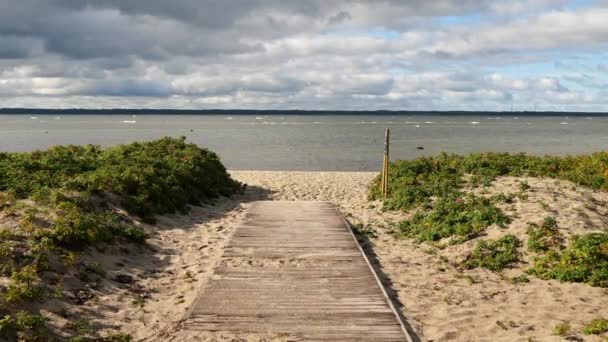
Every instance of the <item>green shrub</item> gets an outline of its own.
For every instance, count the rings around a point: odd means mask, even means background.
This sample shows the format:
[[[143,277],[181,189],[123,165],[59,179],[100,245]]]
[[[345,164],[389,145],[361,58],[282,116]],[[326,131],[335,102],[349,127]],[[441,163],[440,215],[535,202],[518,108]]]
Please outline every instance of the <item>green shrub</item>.
[[[608,332],[608,319],[598,318],[596,318],[584,325],[583,332],[585,334],[601,334],[607,332]]]
[[[510,278],[510,282],[514,284],[518,284],[529,283],[530,281],[528,277],[524,274]]]
[[[15,321],[13,317],[9,315],[6,315],[0,319],[0,336],[5,336],[14,332],[15,326]]]
[[[557,222],[554,217],[545,217],[543,224],[539,227],[535,223],[530,223],[527,232],[529,236],[528,243],[528,249],[532,252],[545,252],[553,248],[563,248],[564,237],[558,230]]]
[[[469,194],[465,197],[459,197],[451,196],[439,198],[433,205],[432,209],[428,211],[419,211],[410,219],[401,222],[399,226],[400,235],[413,238],[420,242],[424,242],[435,241],[444,238],[454,236],[464,236],[470,238],[486,229],[489,225],[494,224],[502,226],[510,222],[510,219],[499,209],[494,205],[490,199]]]
[[[391,164],[389,169],[390,183],[390,197],[384,201],[384,207],[389,210],[404,209],[409,209],[421,205],[430,204],[430,197],[444,197],[456,195],[460,193],[458,189],[464,184],[462,171],[458,168],[460,157],[443,154],[436,157],[424,157],[409,161],[397,161]],[[382,198],[379,188],[380,179],[378,177],[374,182],[370,192],[370,199],[377,199]]]
[[[390,182],[389,187],[389,198],[385,200],[385,208],[390,210],[409,209],[429,202],[431,197],[442,197],[451,194],[464,185],[463,175],[468,174],[472,175],[470,181],[473,185],[481,183],[487,186],[495,177],[508,175],[517,176],[548,177],[567,180],[596,189],[608,190],[608,152],[599,152],[589,155],[558,157],[547,156],[543,157],[504,153],[476,153],[465,156],[443,154],[433,157],[424,157],[406,161],[402,160],[391,163],[389,169]],[[377,176],[370,188],[370,199],[381,199],[382,195],[379,188],[380,176]],[[520,183],[520,190],[525,191],[530,187],[527,183]]]
[[[521,181],[519,184],[519,189],[521,193],[525,192],[531,188],[527,181]]]
[[[492,196],[492,200],[496,202],[502,202],[510,204],[513,203],[513,200],[516,196],[516,194],[514,193],[505,194],[501,192]]]
[[[118,332],[110,334],[106,337],[101,341],[108,342],[130,342],[132,341],[132,337],[128,334],[123,332]]]
[[[93,330],[90,325],[90,323],[87,319],[81,318],[73,321],[69,323],[69,327],[80,334],[87,334],[92,332]]]
[[[77,205],[69,202],[63,202],[58,207],[59,211],[58,216],[52,226],[53,230],[52,236],[56,242],[63,245],[82,246],[98,242],[109,242],[112,236],[105,226],[99,215],[81,210]]]
[[[84,271],[88,272],[89,273],[95,274],[103,278],[107,277],[106,276],[106,272],[100,264],[98,263],[92,262],[94,263],[85,263],[84,266]]]
[[[6,292],[3,296],[5,301],[8,303],[16,303],[24,301],[29,301],[38,299],[43,296],[44,289],[40,284],[40,279],[38,276],[36,268],[30,265],[23,268],[21,270],[12,272],[11,281],[8,285]]]
[[[534,266],[527,271],[543,279],[555,279],[560,281],[573,282],[585,282],[595,286],[604,287],[608,287],[608,233],[591,233],[579,236],[574,236],[567,247],[563,250],[551,249],[546,253],[535,258]]]
[[[95,192],[111,192],[119,195],[128,210],[148,220],[153,220],[153,215],[185,210],[187,204],[197,204],[222,195],[230,195],[240,190],[240,184],[231,179],[216,154],[206,149],[202,149],[193,144],[185,143],[185,139],[163,138],[155,141],[122,145],[102,151],[98,159],[98,167],[78,176],[70,185],[80,190]]]
[[[369,225],[365,226],[361,223],[357,223],[357,224],[350,225],[355,233],[366,236],[368,238],[376,238],[377,234],[375,230]]]
[[[571,327],[569,323],[567,322],[562,322],[564,323],[557,324],[554,328],[552,334],[554,335],[561,336],[565,336],[569,334],[571,330]]]
[[[71,201],[63,190],[96,193],[110,192],[120,196],[123,205],[132,212],[149,220],[153,219],[153,214],[171,213],[177,210],[185,210],[187,204],[197,204],[222,195],[231,195],[241,190],[241,185],[231,178],[215,153],[186,142],[183,138],[164,138],[152,141],[118,146],[106,149],[91,145],[83,146],[57,146],[45,151],[38,151],[30,153],[0,153],[0,191],[7,191],[19,198],[29,198],[46,199],[51,203],[62,203]],[[0,204],[10,201],[5,199],[3,194]]]
[[[16,327],[20,330],[27,330],[25,329],[34,330],[42,330],[45,326],[46,318],[39,313],[31,313],[24,311],[20,311],[15,314],[16,320]]]
[[[470,269],[478,267],[482,267],[494,271],[500,271],[510,264],[519,260],[519,256],[518,247],[522,244],[513,234],[508,234],[503,237],[494,241],[483,240],[478,243],[473,251],[463,262],[461,266],[466,269]]]
[[[56,146],[44,151],[39,151],[28,153],[0,153],[0,191],[9,190],[13,192],[20,198],[27,198],[38,192],[51,188],[61,188],[67,182],[75,176],[94,169],[98,166],[98,159],[101,149],[97,146],[90,145],[84,146]]]

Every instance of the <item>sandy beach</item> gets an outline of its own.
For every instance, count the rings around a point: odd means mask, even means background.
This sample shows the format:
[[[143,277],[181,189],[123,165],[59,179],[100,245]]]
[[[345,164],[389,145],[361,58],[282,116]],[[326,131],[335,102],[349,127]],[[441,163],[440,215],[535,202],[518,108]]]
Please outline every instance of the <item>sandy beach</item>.
[[[360,240],[388,291],[421,341],[561,341],[564,337],[552,336],[554,325],[567,321],[575,332],[586,322],[603,314],[608,306],[608,290],[583,284],[541,280],[529,275],[529,283],[513,284],[509,278],[522,274],[529,261],[526,252],[522,250],[525,261],[501,274],[481,269],[461,271],[454,265],[475,245],[473,241],[439,250],[429,245],[394,239],[386,230],[408,213],[382,212],[380,203],[367,202],[367,186],[377,174],[365,172],[300,172],[232,171],[233,177],[249,185],[246,194],[229,199],[221,199],[212,206],[195,207],[189,215],[171,215],[161,217],[156,225],[147,227],[154,233],[147,248],[126,254],[118,247],[113,257],[102,260],[110,274],[120,272],[122,263],[135,270],[132,274],[138,284],[150,297],[135,305],[129,289],[119,287],[115,291],[97,294],[96,304],[84,304],[81,309],[90,314],[95,325],[118,328],[132,335],[135,341],[188,340],[195,336],[180,330],[180,324],[211,273],[225,246],[252,201],[262,199],[331,201],[353,225],[361,224],[375,231],[377,237]],[[526,178],[531,187],[528,199],[502,207],[514,220],[506,229],[490,226],[487,236],[496,237],[507,232],[521,236],[528,223],[550,214],[556,217],[561,231],[566,235],[601,229],[606,225],[608,194],[588,190],[563,181]],[[516,178],[504,177],[494,182],[491,192],[508,190],[519,185]],[[206,340],[233,340],[236,335],[219,333],[196,337]],[[274,340],[271,336],[239,336],[248,340]],[[586,341],[601,341],[601,338],[576,333]],[[62,324],[60,317],[53,323]]]

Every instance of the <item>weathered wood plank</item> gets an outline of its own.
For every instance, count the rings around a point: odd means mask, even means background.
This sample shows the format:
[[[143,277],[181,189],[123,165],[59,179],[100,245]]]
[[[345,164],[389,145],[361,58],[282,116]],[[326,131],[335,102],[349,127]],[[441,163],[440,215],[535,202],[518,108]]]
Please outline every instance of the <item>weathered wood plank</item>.
[[[185,324],[185,329],[196,331],[217,331],[255,333],[272,333],[290,336],[290,340],[299,341],[410,341],[409,337],[346,223],[332,204],[324,202],[301,202],[261,201],[253,204],[246,216],[246,221],[238,228],[214,271],[213,275],[193,307]]]

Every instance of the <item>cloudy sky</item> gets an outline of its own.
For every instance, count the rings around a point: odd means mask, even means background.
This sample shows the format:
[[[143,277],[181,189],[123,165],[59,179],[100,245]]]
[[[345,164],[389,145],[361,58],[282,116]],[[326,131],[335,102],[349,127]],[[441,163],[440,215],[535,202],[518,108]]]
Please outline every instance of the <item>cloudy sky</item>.
[[[608,111],[608,0],[585,1],[545,0],[292,0],[0,0],[0,107],[97,108],[223,108],[304,109],[503,110],[543,110]]]

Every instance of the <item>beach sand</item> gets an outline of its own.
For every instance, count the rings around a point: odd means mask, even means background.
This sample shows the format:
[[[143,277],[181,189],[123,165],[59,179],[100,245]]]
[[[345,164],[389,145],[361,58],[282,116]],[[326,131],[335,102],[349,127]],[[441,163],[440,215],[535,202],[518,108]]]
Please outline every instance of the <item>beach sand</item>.
[[[587,285],[541,280],[529,275],[530,283],[514,284],[508,279],[523,273],[531,258],[522,247],[523,260],[519,265],[500,274],[481,269],[462,271],[455,266],[475,245],[473,241],[439,250],[426,244],[416,244],[408,240],[396,240],[387,230],[408,213],[382,212],[380,203],[367,202],[367,187],[377,173],[357,172],[309,172],[231,171],[234,178],[249,185],[246,194],[229,199],[220,199],[213,205],[193,208],[189,215],[173,215],[160,217],[157,225],[148,228],[155,233],[149,241],[150,247],[122,256],[119,250],[112,259],[104,260],[110,274],[121,271],[115,265],[117,261],[128,263],[138,284],[149,292],[149,299],[134,305],[132,291],[120,288],[110,293],[99,293],[96,306],[88,303],[81,308],[84,312],[89,311],[96,326],[119,328],[131,334],[135,340],[158,341],[216,340],[231,341],[236,335],[219,333],[202,335],[181,330],[180,325],[199,290],[203,288],[230,237],[252,201],[262,199],[293,200],[316,200],[333,202],[352,224],[366,226],[376,232],[376,238],[361,238],[361,242],[386,287],[416,335],[423,341],[563,341],[565,337],[553,336],[551,332],[557,323],[569,322],[576,336],[587,341],[602,341],[601,337],[581,335],[582,325],[594,318],[608,316],[608,290]],[[602,229],[608,225],[608,194],[577,187],[568,182],[543,179],[525,178],[531,187],[526,201],[517,199],[514,203],[501,206],[514,220],[507,228],[491,227],[487,229],[488,237],[496,238],[510,232],[523,239],[528,222],[541,222],[545,216],[555,216],[562,232],[566,235]],[[497,192],[516,192],[520,179],[504,177],[494,182],[487,195]],[[237,336],[245,340],[273,340],[272,336],[245,335]]]

